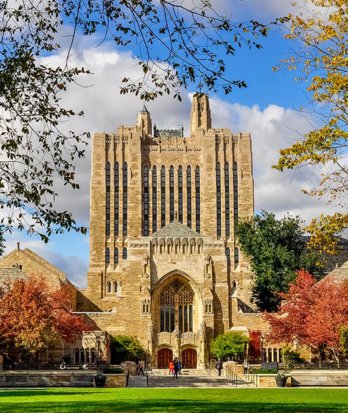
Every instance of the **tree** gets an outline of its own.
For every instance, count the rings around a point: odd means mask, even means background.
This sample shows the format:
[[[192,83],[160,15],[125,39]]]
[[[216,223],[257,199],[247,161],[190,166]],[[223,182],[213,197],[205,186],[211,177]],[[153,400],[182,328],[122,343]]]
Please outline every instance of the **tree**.
[[[307,230],[312,236],[309,244],[315,248],[320,247],[323,251],[334,254],[338,236],[348,225],[348,219],[346,197],[348,186],[347,145],[348,137],[348,103],[347,99],[348,83],[347,72],[348,12],[346,0],[307,0],[306,4],[311,7],[312,11],[306,10],[300,15],[291,14],[286,18],[277,21],[290,21],[290,32],[284,37],[295,42],[297,47],[295,55],[283,61],[290,70],[302,70],[302,78],[308,85],[307,90],[311,95],[313,107],[317,116],[318,126],[290,147],[280,151],[280,158],[275,168],[280,170],[291,169],[305,165],[322,165],[324,170],[319,186],[310,191],[303,191],[312,196],[327,197],[330,202],[334,202],[343,207],[343,211],[339,211],[332,215],[323,215],[312,220]]]
[[[11,211],[2,221],[8,230],[16,226],[29,232],[37,232],[45,242],[51,234],[72,229],[85,232],[85,228],[78,226],[69,211],[57,211],[54,203],[57,196],[55,181],[59,179],[66,185],[75,189],[79,187],[75,179],[75,160],[83,156],[88,137],[86,133],[80,135],[73,132],[62,132],[61,124],[74,116],[84,114],[65,107],[62,103],[63,96],[70,84],[75,82],[80,75],[91,75],[87,69],[70,65],[70,55],[77,35],[95,36],[99,44],[101,34],[105,39],[112,39],[118,47],[129,47],[138,59],[142,74],[140,79],[125,78],[121,93],[133,93],[142,99],[149,100],[161,95],[173,93],[174,97],[181,100],[181,90],[192,84],[201,84],[201,89],[214,90],[222,88],[225,93],[230,93],[233,87],[246,87],[244,80],[235,80],[228,74],[230,65],[227,59],[218,57],[232,55],[239,46],[261,48],[255,37],[267,35],[267,27],[255,21],[243,23],[235,22],[218,14],[207,0],[180,2],[173,0],[96,0],[84,1],[48,0],[44,1],[4,0],[0,5],[1,36],[0,49],[0,146],[1,150],[0,207]],[[54,67],[44,64],[42,58],[53,55],[62,47],[59,34],[70,30],[71,35],[64,65]]]
[[[280,294],[283,300],[280,308],[277,313],[267,313],[263,316],[270,324],[270,332],[269,339],[278,343],[282,342],[293,345],[295,343],[303,346],[307,346],[311,349],[312,353],[318,356],[320,364],[325,352],[329,352],[339,363],[339,353],[341,349],[340,340],[340,329],[348,324],[348,309],[347,305],[348,295],[348,282],[337,284],[327,276],[318,283],[313,276],[304,271],[298,271],[296,281],[291,284],[287,293]]]
[[[307,249],[303,231],[301,227],[301,221],[299,217],[285,216],[283,219],[277,220],[274,214],[263,211],[258,215],[253,218],[238,222],[237,233],[238,241],[241,249],[251,261],[251,267],[255,274],[253,281],[252,294],[257,305],[261,311],[276,311],[280,302],[279,292],[286,292],[290,283],[295,279],[296,274],[296,270],[303,268],[320,274],[319,257],[317,253]]]
[[[28,357],[33,356],[38,357],[39,352],[57,340],[63,340],[66,342],[72,342],[84,332],[90,330],[90,326],[80,317],[71,313],[71,302],[70,293],[67,286],[63,286],[57,290],[49,291],[47,286],[43,279],[30,278],[17,280],[11,284],[7,284],[0,289],[0,336],[2,340],[2,352],[7,354],[11,353],[13,349],[24,353]]]
[[[211,342],[210,346],[211,352],[216,358],[220,358],[222,360],[228,357],[232,358],[234,360],[240,361],[244,357],[247,345],[249,341],[248,337],[243,334],[239,332],[227,332],[229,333],[222,334],[218,336]]]
[[[131,336],[125,335],[119,335],[111,338],[110,347],[111,345],[111,351],[117,360],[124,361],[128,358],[133,358],[141,357],[145,352],[144,348],[141,345],[137,338]]]
[[[3,228],[4,227],[0,226],[0,256],[2,256],[5,250],[5,241],[4,237]]]
[[[348,327],[346,326],[342,326],[340,330],[340,343],[342,347],[344,353],[347,354],[348,352]]]

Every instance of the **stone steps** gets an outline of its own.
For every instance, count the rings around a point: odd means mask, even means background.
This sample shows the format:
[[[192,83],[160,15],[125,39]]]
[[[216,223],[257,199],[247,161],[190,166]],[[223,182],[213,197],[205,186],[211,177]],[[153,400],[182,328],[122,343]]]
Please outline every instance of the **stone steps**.
[[[245,387],[255,387],[251,382],[244,381],[242,378],[238,378],[237,383],[231,381],[225,377],[211,376],[187,375],[179,375],[177,379],[170,375],[155,375],[153,370],[149,375],[147,384],[146,380],[146,376],[130,376],[129,379],[128,387],[139,387],[166,388],[177,387],[200,388],[222,388]]]
[[[216,370],[212,369],[182,369],[181,372],[181,376],[190,376],[209,377],[217,377],[217,373]],[[153,369],[151,372],[152,375],[157,376],[169,376],[169,370],[167,369]]]

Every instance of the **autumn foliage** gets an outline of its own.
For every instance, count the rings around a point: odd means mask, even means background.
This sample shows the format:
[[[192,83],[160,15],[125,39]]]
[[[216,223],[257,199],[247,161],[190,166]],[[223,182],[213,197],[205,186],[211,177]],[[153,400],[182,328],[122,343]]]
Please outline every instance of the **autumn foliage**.
[[[49,290],[44,280],[40,278],[30,278],[26,280],[20,279],[11,284],[6,285],[0,289],[0,334],[2,345],[2,351],[7,351],[12,348],[22,351],[28,354],[37,354],[41,350],[59,338],[67,342],[73,342],[82,332],[90,329],[89,325],[80,317],[71,313],[71,301],[70,292],[67,286],[63,286],[59,289],[52,291]]]
[[[298,271],[296,281],[291,284],[287,293],[281,294],[283,300],[280,309],[277,313],[265,313],[264,317],[270,324],[271,329],[269,339],[274,342],[292,344],[296,342],[301,345],[306,345],[318,356],[320,361],[325,352],[330,352],[338,361],[338,356],[340,349],[340,330],[342,326],[348,325],[348,282],[337,284],[328,276],[318,283],[312,275],[304,271]]]

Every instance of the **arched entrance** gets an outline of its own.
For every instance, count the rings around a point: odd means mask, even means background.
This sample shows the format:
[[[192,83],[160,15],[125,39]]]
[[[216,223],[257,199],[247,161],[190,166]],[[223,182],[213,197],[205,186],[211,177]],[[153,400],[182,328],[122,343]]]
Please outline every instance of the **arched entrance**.
[[[169,363],[172,359],[173,361],[173,354],[171,349],[167,348],[162,348],[164,349],[160,349],[157,354],[157,368],[163,369],[169,367]]]
[[[192,290],[188,285],[183,283],[178,279],[176,279],[164,287],[159,297],[160,311],[160,332],[168,332],[170,333],[176,330],[180,331],[181,333],[193,331],[193,308],[194,294]]]
[[[197,353],[195,349],[189,348],[188,349],[184,349],[181,354],[181,356],[182,368],[191,369],[193,369],[197,367]]]

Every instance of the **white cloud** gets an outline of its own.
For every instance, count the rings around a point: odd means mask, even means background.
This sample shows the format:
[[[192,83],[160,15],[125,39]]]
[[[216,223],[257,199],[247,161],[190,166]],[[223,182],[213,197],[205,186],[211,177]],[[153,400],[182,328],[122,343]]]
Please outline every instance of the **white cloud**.
[[[230,127],[233,132],[237,133],[241,131],[250,133],[252,137],[255,187],[255,211],[263,209],[276,213],[277,217],[282,217],[288,212],[294,215],[299,215],[307,222],[321,213],[330,213],[335,209],[333,205],[329,205],[323,200],[318,200],[301,193],[302,188],[312,188],[319,183],[321,167],[305,167],[291,171],[279,172],[271,167],[277,163],[280,149],[288,146],[313,127],[313,120],[301,113],[297,112],[274,105],[270,105],[262,110],[257,106],[250,107],[237,104],[231,104],[215,98],[211,100],[212,114],[214,125]]]
[[[276,105],[270,105],[263,109],[256,106],[251,107],[228,103],[215,97],[211,99],[213,127],[229,127],[236,133],[241,131],[250,132],[253,140],[256,211],[262,209],[275,212],[279,218],[287,212],[301,215],[306,221],[322,212],[331,210],[326,205],[301,193],[301,188],[314,186],[318,181],[320,173],[319,168],[304,168],[299,171],[281,173],[271,168],[277,159],[279,149],[289,145],[312,126],[309,119],[298,113]],[[142,108],[143,102],[132,95],[119,95],[121,79],[126,76],[141,76],[137,62],[130,53],[121,53],[114,50],[112,45],[105,43],[96,49],[84,41],[83,45],[71,57],[71,64],[81,65],[93,71],[93,76],[85,76],[78,81],[82,86],[72,85],[64,96],[64,103],[76,110],[84,110],[85,116],[72,119],[68,124],[62,126],[70,130],[95,132],[100,131],[114,132],[119,124],[134,124],[137,112]],[[88,264],[88,258],[72,252],[61,253],[59,242],[50,242],[47,246],[35,240],[26,240],[21,234],[23,247],[27,246],[66,272],[73,281],[80,285],[85,283]],[[72,211],[77,219],[84,225],[88,225],[89,207],[90,148],[89,145],[86,159],[78,161],[77,174],[81,187],[80,191],[69,191],[59,183],[57,189],[61,194],[56,206]],[[181,104],[168,96],[146,104],[151,113],[153,122],[160,128],[175,128],[184,124],[187,137],[190,112],[190,97],[186,93]],[[65,62],[66,55],[63,50],[60,54],[45,60],[53,65]],[[71,242],[71,251],[76,250],[76,239],[69,241],[69,234],[62,236],[61,244]],[[9,250],[15,247],[15,239],[9,240]],[[87,238],[81,238],[81,242],[86,242]]]

